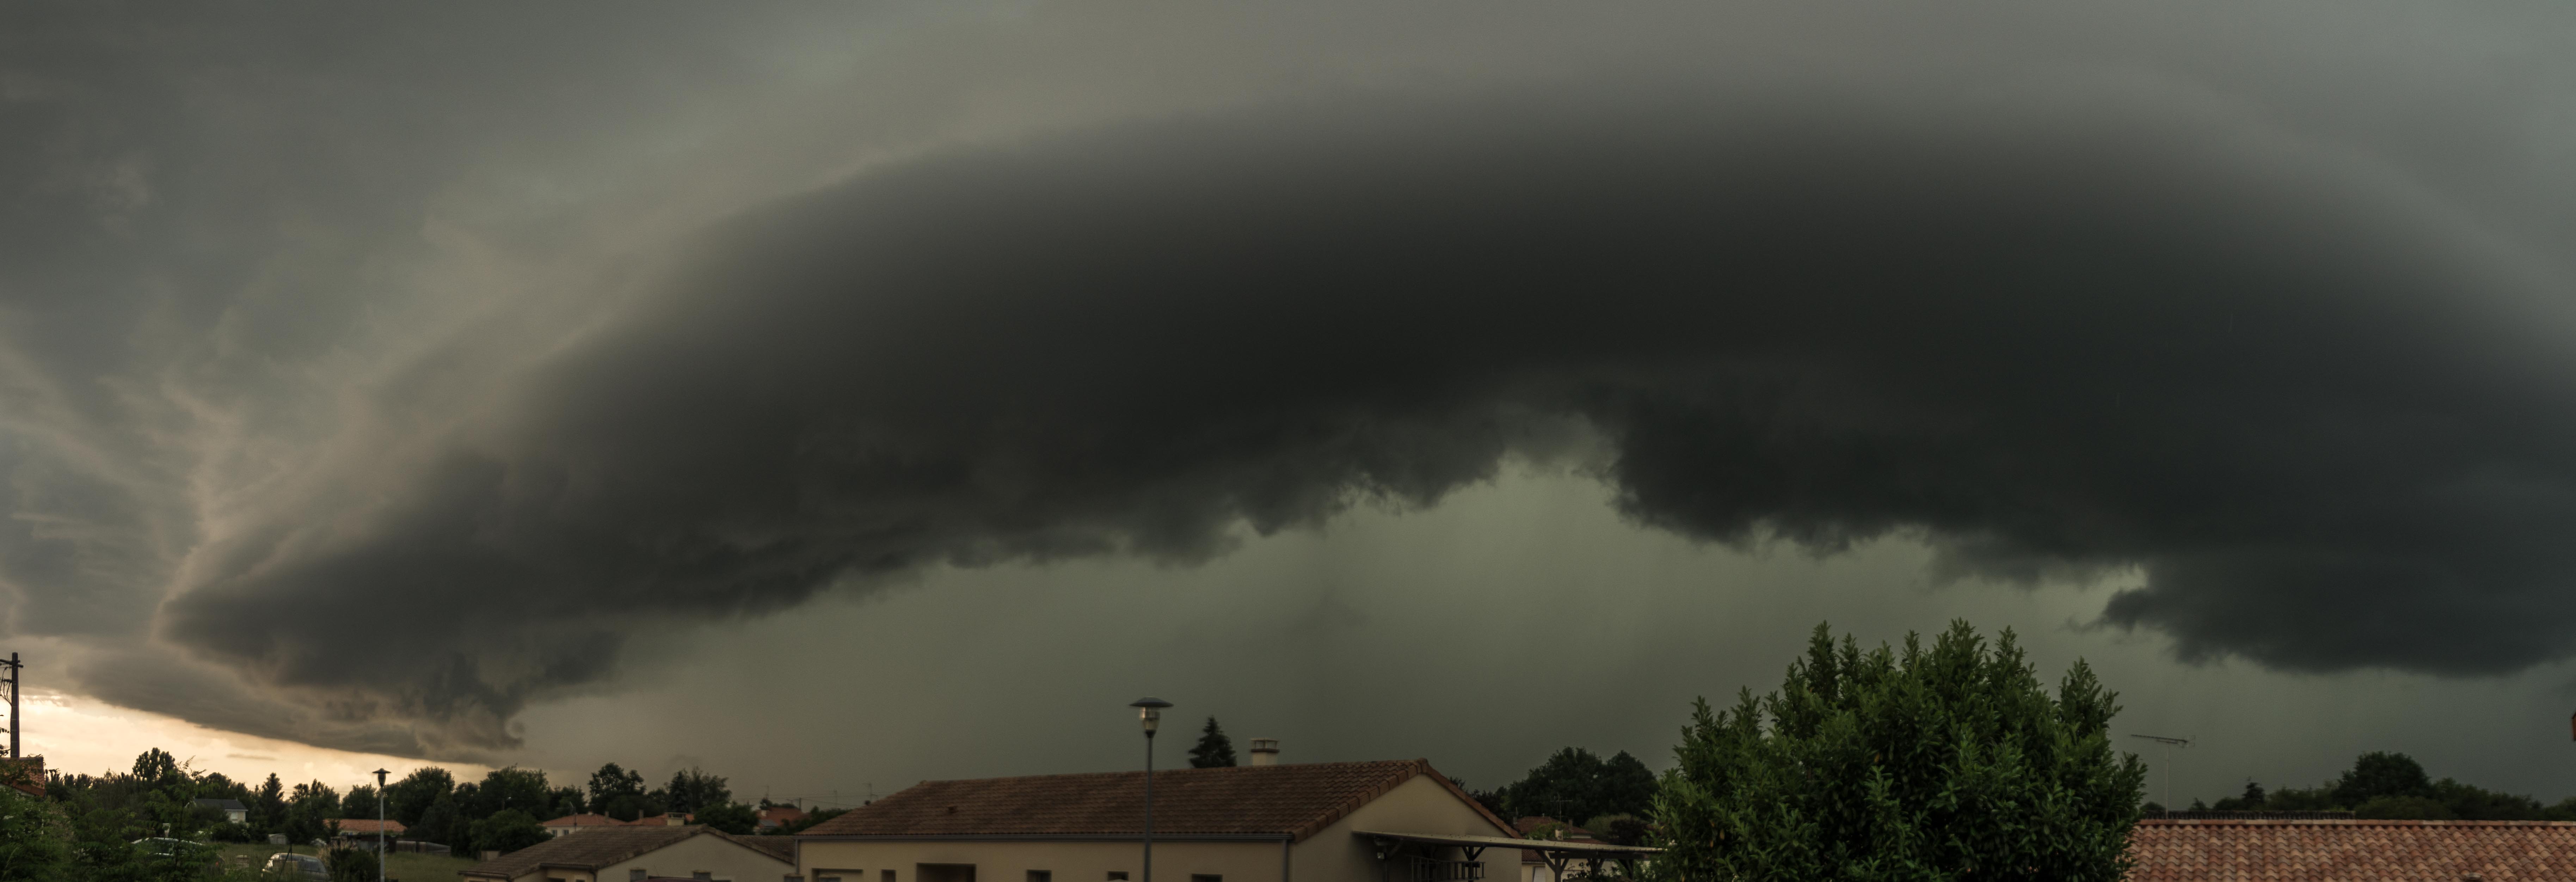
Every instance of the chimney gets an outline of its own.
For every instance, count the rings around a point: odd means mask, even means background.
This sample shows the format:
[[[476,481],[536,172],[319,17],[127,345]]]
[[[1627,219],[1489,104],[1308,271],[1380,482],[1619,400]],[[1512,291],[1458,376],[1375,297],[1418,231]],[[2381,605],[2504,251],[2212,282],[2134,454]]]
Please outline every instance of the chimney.
[[[1270,738],[1252,738],[1250,742],[1250,766],[1272,766],[1278,764],[1279,740]]]

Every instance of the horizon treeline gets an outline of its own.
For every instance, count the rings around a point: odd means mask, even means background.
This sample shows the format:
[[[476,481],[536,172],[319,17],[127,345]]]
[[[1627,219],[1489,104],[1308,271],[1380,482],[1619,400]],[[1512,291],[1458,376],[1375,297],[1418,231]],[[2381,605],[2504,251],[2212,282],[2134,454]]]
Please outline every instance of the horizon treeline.
[[[678,771],[662,786],[648,788],[642,774],[610,761],[580,785],[551,783],[544,771],[511,766],[491,770],[478,781],[460,781],[446,769],[425,765],[384,786],[382,816],[405,826],[401,839],[445,844],[461,856],[487,850],[512,851],[550,838],[541,822],[566,815],[594,813],[625,821],[667,813],[691,814],[697,822],[731,833],[794,832],[842,811],[825,808],[792,825],[757,831],[757,809],[786,804],[760,799],[755,807],[734,801],[727,778],[693,766]],[[256,782],[234,780],[222,773],[192,769],[155,747],[138,756],[129,773],[55,774],[45,783],[46,797],[60,806],[77,849],[121,847],[135,839],[160,836],[221,842],[262,842],[279,833],[298,846],[331,836],[336,819],[376,819],[379,810],[376,786],[362,783],[343,791],[318,780],[291,784],[273,773]],[[197,800],[238,800],[247,811],[244,822],[231,822],[222,809],[197,804]]]
[[[2485,789],[2449,778],[2432,779],[2418,761],[2401,752],[2370,752],[2357,757],[2354,765],[2335,778],[2312,787],[2269,789],[2250,779],[2241,794],[2208,804],[2195,797],[2190,806],[2178,809],[2192,811],[2350,811],[2362,819],[2422,820],[2527,820],[2576,821],[2576,795],[2549,805],[2532,796]],[[2166,808],[2150,801],[2146,807],[2152,811]]]

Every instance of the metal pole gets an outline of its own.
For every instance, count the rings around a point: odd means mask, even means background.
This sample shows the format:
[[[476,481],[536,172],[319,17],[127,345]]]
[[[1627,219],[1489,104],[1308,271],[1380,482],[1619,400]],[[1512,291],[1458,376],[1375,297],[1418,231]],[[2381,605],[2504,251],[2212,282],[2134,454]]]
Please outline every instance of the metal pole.
[[[6,682],[8,689],[9,724],[8,728],[9,740],[7,755],[12,758],[23,757],[21,742],[23,723],[20,711],[20,672],[22,665],[17,652],[12,651],[7,663],[8,675]]]
[[[1143,878],[1140,882],[1152,882],[1151,862],[1153,823],[1153,791],[1152,784],[1154,731],[1149,729],[1145,733],[1146,740],[1145,783],[1145,809],[1143,851]]]
[[[381,768],[374,773],[378,780],[378,785],[376,789],[379,805],[378,847],[379,857],[379,874],[377,882],[384,882],[386,876],[387,856],[385,834],[386,808],[386,796],[385,789],[387,770]]]

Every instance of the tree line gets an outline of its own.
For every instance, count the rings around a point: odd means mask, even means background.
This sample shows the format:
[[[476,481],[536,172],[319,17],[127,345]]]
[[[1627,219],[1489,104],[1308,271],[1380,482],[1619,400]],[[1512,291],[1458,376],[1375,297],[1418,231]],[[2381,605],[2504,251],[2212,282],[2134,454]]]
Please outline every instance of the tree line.
[[[2531,796],[2489,790],[2448,778],[2432,780],[2420,763],[2404,753],[2370,752],[2357,757],[2353,765],[2337,777],[2313,787],[2267,790],[2258,782],[2249,780],[2241,794],[2206,805],[2196,798],[2184,811],[2350,811],[2362,819],[2576,821],[2576,796],[2548,805]],[[2160,811],[2165,807],[2148,803],[2148,811]]]
[[[174,863],[135,841],[159,838],[207,842],[263,842],[276,833],[297,846],[335,838],[335,820],[377,818],[379,810],[377,787],[364,783],[342,791],[318,780],[289,785],[272,773],[256,784],[190,768],[156,747],[138,756],[128,773],[58,774],[45,783],[45,800],[0,787],[0,881],[74,879],[114,882],[201,880],[224,869]],[[382,812],[407,828],[400,838],[448,845],[457,855],[516,850],[551,838],[541,821],[592,812],[624,821],[668,813],[693,814],[692,822],[736,834],[795,832],[840,813],[837,808],[818,811],[791,825],[758,832],[756,806],[735,802],[726,778],[694,767],[677,771],[665,785],[648,788],[642,775],[612,762],[604,765],[583,786],[551,784],[543,771],[514,767],[494,769],[477,781],[458,781],[446,768],[422,767],[384,786]],[[222,809],[198,801],[230,799],[245,806],[245,820],[233,822]],[[371,859],[349,862],[351,872],[373,877]]]

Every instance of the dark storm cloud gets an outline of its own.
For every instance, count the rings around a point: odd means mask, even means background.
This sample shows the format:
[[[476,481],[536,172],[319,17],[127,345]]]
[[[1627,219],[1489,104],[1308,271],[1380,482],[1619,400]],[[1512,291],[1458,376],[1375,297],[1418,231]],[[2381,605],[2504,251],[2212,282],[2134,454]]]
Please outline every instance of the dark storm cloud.
[[[1307,527],[1358,501],[1428,505],[1517,455],[1551,459],[1592,442],[1626,512],[1648,525],[1730,543],[1780,538],[1826,552],[1892,532],[1929,538],[1961,572],[2021,579],[2057,570],[2137,568],[2144,580],[2111,600],[2107,622],[2170,632],[2185,652],[2316,671],[2376,666],[2451,673],[2502,672],[2565,655],[2575,643],[2576,361],[2558,277],[2385,169],[2184,102],[1859,96],[1656,95],[1610,86],[1436,102],[1360,99],[1219,113],[928,155],[738,218],[703,238],[690,266],[510,382],[503,403],[450,432],[363,463],[368,489],[293,507],[204,548],[196,580],[165,608],[164,635],[206,657],[366,714],[439,723],[441,744],[497,746],[524,701],[606,679],[627,635],[649,622],[761,613],[918,567],[1128,553],[1185,561],[1223,553],[1234,530]],[[388,631],[332,626],[398,615]]]

